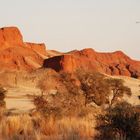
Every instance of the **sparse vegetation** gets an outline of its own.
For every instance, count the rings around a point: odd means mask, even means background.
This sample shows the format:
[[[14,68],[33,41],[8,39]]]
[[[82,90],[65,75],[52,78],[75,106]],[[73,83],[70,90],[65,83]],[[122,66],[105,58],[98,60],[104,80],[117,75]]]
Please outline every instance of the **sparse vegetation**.
[[[118,99],[122,98],[124,95],[125,93],[127,96],[131,96],[132,92],[131,93],[131,89],[126,86],[124,86],[124,81],[120,79],[109,78],[111,79],[106,79],[106,80],[111,91],[112,97],[110,100],[110,106],[111,106],[118,101]]]
[[[1,85],[0,87],[0,101],[3,101],[5,97],[6,91]]]
[[[0,121],[0,139],[9,140],[45,140],[91,140],[94,136],[98,134],[99,138],[108,138],[114,134],[105,123],[107,123],[105,119],[109,120],[111,115],[113,119],[113,114],[117,116],[121,115],[120,112],[113,113],[113,108],[116,112],[115,108],[119,98],[122,98],[123,94],[131,95],[131,90],[124,85],[123,81],[112,79],[107,79],[107,77],[101,74],[97,73],[82,73],[76,74],[62,73],[64,72],[59,73],[49,70],[43,77],[39,79],[37,85],[43,93],[39,96],[32,96],[29,98],[33,98],[33,102],[36,108],[31,112],[23,114],[4,114]],[[110,105],[109,111],[105,112],[101,106],[105,104]],[[97,121],[98,133],[95,129],[96,122],[95,115],[101,114]],[[1,92],[3,93],[0,98],[3,100],[5,96],[5,90],[2,88]],[[110,130],[107,136],[103,130],[104,130]],[[137,132],[138,130],[136,125],[132,128]],[[139,120],[133,122],[134,116],[132,120],[129,121],[133,124]],[[123,122],[118,122],[120,129],[122,129],[119,125]],[[113,95],[111,99],[110,97],[111,93]],[[121,116],[122,120],[124,118]],[[101,127],[104,126],[104,129]],[[100,119],[104,119],[101,121]],[[135,133],[136,135],[139,133]]]
[[[124,94],[131,96],[131,89],[124,85],[124,81],[120,79],[108,78],[102,74],[98,73],[84,73],[79,75],[79,78],[81,82],[81,89],[83,90],[85,98],[85,105],[90,103],[93,102],[99,106],[106,104],[110,104],[108,105],[111,106],[124,96]]]
[[[0,119],[2,117],[3,113],[4,109],[5,111],[6,104],[4,100],[5,99],[5,95],[7,91],[1,86],[0,87]]]
[[[37,114],[32,115],[24,114],[11,116],[7,116],[3,118],[0,124],[0,139],[5,140],[86,140],[91,140],[94,134],[93,127],[94,126],[92,122],[93,121],[88,118],[84,119],[70,118],[65,117],[60,120],[54,120],[54,118],[46,119],[37,113]]]
[[[81,82],[81,89],[83,90],[85,97],[85,105],[90,103],[93,102],[100,106],[101,105],[102,105],[108,102],[108,97],[110,90],[109,92],[109,87],[106,81],[105,80],[105,76],[101,74],[97,73],[84,73],[82,76],[81,74],[79,78]]]
[[[130,104],[127,103],[127,102],[124,102],[116,104],[116,106],[112,108],[109,108],[106,113],[99,116],[98,115],[97,122],[97,130],[99,130],[99,134],[96,138],[96,139],[101,140],[139,140],[140,138],[140,112],[137,112],[135,108]]]

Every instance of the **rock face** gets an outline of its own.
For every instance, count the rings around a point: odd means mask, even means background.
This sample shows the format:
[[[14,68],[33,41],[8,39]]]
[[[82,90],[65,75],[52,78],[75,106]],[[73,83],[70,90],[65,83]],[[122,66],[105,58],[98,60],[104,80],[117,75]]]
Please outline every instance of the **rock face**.
[[[45,46],[45,44],[41,43],[43,44],[27,43],[23,42],[23,38],[18,28],[16,27],[5,27],[0,29],[0,71],[5,70],[32,70],[41,67],[45,57],[46,58],[47,58],[46,54],[47,54]]]
[[[23,37],[18,28],[14,27],[7,27],[3,28],[0,28],[0,71],[2,71],[9,70],[7,71],[23,70],[28,71],[40,68],[40,67],[51,68],[59,72],[59,71],[63,71],[72,73],[78,70],[91,71],[95,71],[111,75],[122,75],[129,76],[137,78],[140,78],[140,61],[137,61],[133,60],[123,53],[124,52],[119,51],[111,53],[101,53],[97,52],[92,49],[86,49],[79,51],[72,51],[66,54],[57,52],[57,51],[46,50],[45,44],[28,43],[23,41]]]
[[[11,46],[16,45],[23,45],[23,39],[21,34],[18,28],[14,27],[4,27],[6,28],[1,28],[0,31],[0,49],[2,49],[2,48]]]
[[[46,47],[44,43],[39,44],[33,43],[25,43],[26,47],[30,48],[31,49],[40,54],[46,55]]]
[[[43,66],[48,68],[52,68],[57,71],[62,71],[69,72],[71,73],[77,71],[75,70],[94,71],[99,72],[111,75],[120,75],[129,76],[133,77],[138,78],[140,77],[140,61],[137,61],[133,60],[126,55],[122,52],[121,51],[117,51],[112,53],[101,53],[97,52],[92,49],[83,49],[85,50],[70,52],[70,53],[59,56],[53,57],[45,60]]]

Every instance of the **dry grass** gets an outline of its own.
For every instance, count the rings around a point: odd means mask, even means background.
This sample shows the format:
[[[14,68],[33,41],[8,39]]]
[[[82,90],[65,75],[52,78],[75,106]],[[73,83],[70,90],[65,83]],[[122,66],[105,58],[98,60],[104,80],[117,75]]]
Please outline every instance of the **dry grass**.
[[[10,116],[4,116],[1,121],[0,124],[0,139],[5,140],[88,140],[93,139],[94,126],[94,123],[92,119],[89,119],[92,117],[82,118],[63,118],[59,120],[56,120],[52,118],[48,119],[46,119],[41,116],[37,113],[37,114],[31,116],[27,114],[23,114]]]
[[[33,130],[33,126],[32,121],[30,117],[31,116],[25,115],[17,115],[13,116],[10,116],[6,117],[8,116],[3,117],[3,118],[0,123],[0,133],[2,138],[6,140],[10,140],[21,139],[25,138],[27,139],[31,137],[31,135],[32,137],[34,132]]]

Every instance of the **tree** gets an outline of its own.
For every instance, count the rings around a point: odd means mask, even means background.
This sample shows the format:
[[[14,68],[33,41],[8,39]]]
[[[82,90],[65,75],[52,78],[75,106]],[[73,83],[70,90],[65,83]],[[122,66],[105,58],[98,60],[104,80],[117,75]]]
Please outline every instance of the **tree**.
[[[99,73],[86,73],[80,76],[81,85],[81,89],[83,90],[85,97],[85,105],[92,102],[96,103],[97,105],[101,105],[108,102],[108,97],[110,90],[109,92],[109,88],[106,81],[105,80],[105,76]]]
[[[118,99],[123,97],[124,95],[125,94],[129,96],[131,96],[132,92],[131,93],[131,89],[126,86],[124,86],[124,81],[122,79],[118,79],[110,78],[111,79],[106,79],[107,82],[111,91],[110,93],[112,93],[112,97],[110,101],[110,106],[112,106]]]
[[[90,72],[86,73],[78,74],[79,79],[81,83],[81,89],[83,90],[85,98],[85,105],[92,102],[96,103],[98,105],[109,104],[110,108],[116,101],[124,96],[124,94],[131,96],[131,89],[124,85],[124,81],[120,79],[108,78],[102,74],[98,73],[91,73]]]
[[[96,139],[101,140],[139,140],[140,138],[140,112],[136,111],[136,108],[134,107],[130,104],[126,102],[124,102],[116,104],[116,106],[107,111],[105,115],[99,115],[97,118],[97,125],[96,129],[100,132],[98,136],[96,136]]]

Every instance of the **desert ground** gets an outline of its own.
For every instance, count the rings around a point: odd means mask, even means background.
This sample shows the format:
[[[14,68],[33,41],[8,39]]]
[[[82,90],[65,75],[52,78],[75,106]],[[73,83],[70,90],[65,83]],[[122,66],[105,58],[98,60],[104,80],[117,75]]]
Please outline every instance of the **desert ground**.
[[[16,86],[10,87],[7,89],[8,91],[6,95],[5,102],[6,100],[6,108],[11,111],[16,112],[28,112],[33,109],[35,108],[35,107],[32,101],[32,97],[35,95],[41,95],[41,90],[39,88],[32,86],[27,86],[29,85],[24,86],[20,85],[22,86]],[[140,80],[128,77],[122,76],[112,76],[112,78],[115,78],[122,79],[126,82],[124,84],[129,87],[130,87],[132,91],[132,96],[130,97],[126,97],[128,96],[124,95],[124,99],[134,105],[138,105],[140,104],[140,100],[139,100],[138,96],[140,96]]]

